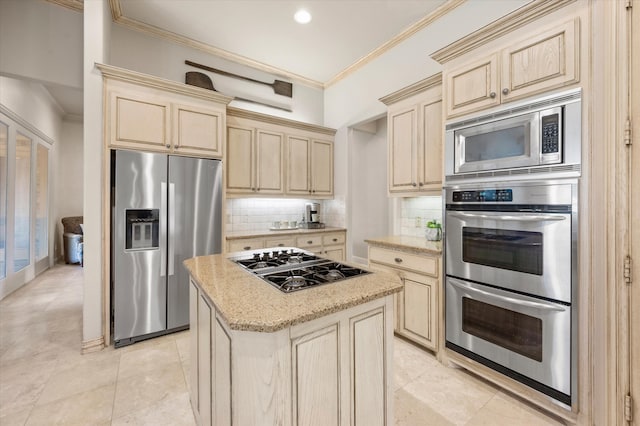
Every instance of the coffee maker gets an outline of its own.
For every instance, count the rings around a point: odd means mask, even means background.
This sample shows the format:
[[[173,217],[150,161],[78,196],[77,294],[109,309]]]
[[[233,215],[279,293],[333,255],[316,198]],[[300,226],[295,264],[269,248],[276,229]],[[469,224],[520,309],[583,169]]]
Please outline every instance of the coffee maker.
[[[320,203],[307,203],[305,207],[304,221],[301,223],[301,227],[306,228],[315,229],[324,228],[325,224],[320,222]]]

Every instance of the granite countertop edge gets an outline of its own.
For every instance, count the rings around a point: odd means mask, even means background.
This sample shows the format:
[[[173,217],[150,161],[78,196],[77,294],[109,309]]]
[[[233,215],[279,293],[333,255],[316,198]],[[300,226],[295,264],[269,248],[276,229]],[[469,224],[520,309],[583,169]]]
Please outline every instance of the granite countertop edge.
[[[388,236],[386,237],[366,239],[364,241],[370,245],[385,248],[395,249],[410,252],[417,254],[425,254],[442,255],[442,241],[429,241],[422,237],[402,236]]]

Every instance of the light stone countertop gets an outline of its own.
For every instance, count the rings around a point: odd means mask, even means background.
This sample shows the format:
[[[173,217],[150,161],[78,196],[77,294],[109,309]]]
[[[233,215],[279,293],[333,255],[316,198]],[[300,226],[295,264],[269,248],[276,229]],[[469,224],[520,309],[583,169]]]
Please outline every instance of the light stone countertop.
[[[240,239],[245,238],[250,238],[273,237],[291,235],[301,235],[312,233],[318,233],[346,231],[346,228],[332,227],[326,227],[319,229],[312,229],[300,228],[294,229],[268,230],[239,231],[227,233],[226,240]]]
[[[395,236],[389,236],[378,238],[366,239],[365,242],[371,245],[385,248],[409,251],[419,254],[442,255],[442,241],[430,241],[423,237],[397,235]]]
[[[336,282],[286,294],[234,263],[222,254],[189,258],[183,263],[193,279],[224,319],[230,328],[234,330],[262,332],[274,332],[290,326],[318,318],[401,291],[404,285],[395,273],[376,272]]]

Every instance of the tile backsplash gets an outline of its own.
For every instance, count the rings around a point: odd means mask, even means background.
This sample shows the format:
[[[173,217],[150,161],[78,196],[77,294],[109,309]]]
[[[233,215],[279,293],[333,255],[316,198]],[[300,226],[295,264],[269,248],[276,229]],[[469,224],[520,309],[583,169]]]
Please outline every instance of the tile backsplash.
[[[264,231],[269,229],[275,221],[290,221],[294,220],[299,223],[302,219],[305,211],[306,202],[320,202],[320,221],[330,226],[344,227],[345,222],[344,215],[344,201],[338,198],[331,200],[282,199],[262,198],[239,198],[226,200],[226,213],[225,226],[226,232],[259,231]]]
[[[442,223],[442,196],[426,196],[424,197],[402,198],[400,204],[400,234],[404,235],[425,237],[425,224],[431,220],[435,219]]]

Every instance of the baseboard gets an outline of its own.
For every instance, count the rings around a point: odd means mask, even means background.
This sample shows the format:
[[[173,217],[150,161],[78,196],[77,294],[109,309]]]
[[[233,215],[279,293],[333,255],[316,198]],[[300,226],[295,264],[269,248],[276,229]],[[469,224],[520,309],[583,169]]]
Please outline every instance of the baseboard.
[[[99,338],[86,341],[83,341],[81,347],[81,353],[86,354],[99,351],[105,347],[104,340],[104,336],[99,337]]]

